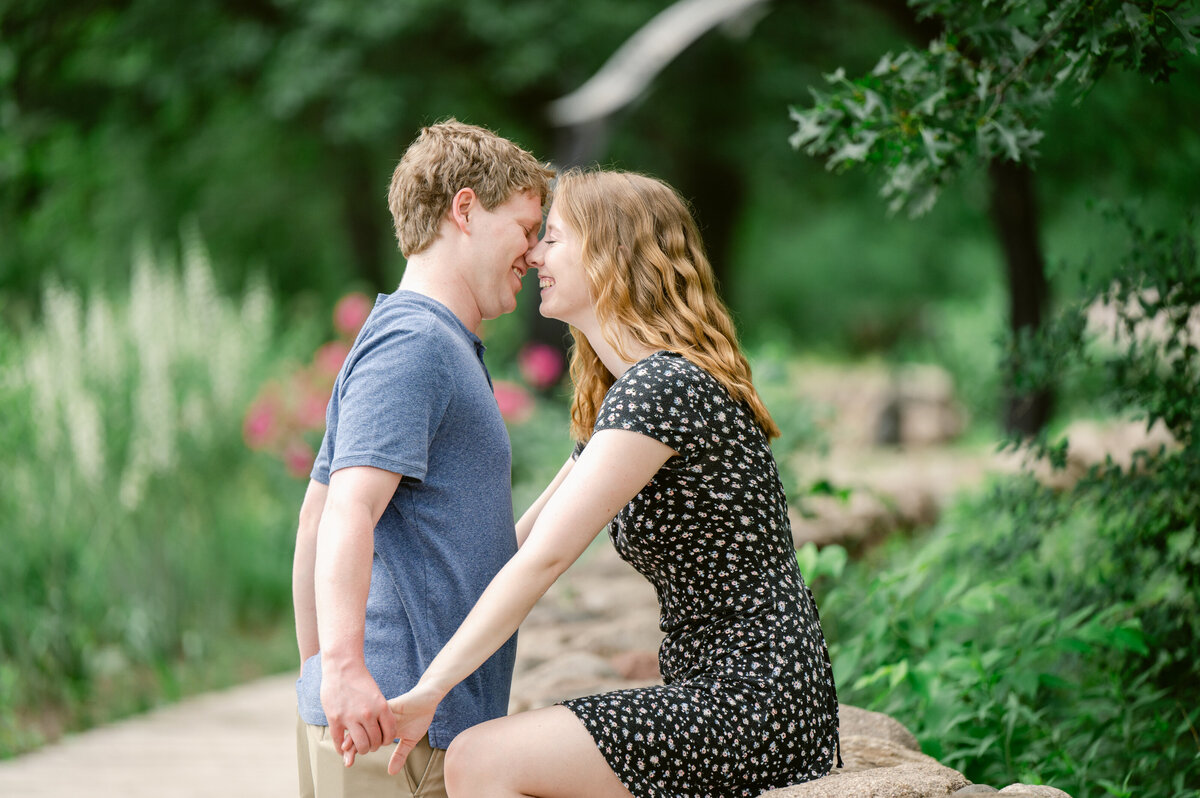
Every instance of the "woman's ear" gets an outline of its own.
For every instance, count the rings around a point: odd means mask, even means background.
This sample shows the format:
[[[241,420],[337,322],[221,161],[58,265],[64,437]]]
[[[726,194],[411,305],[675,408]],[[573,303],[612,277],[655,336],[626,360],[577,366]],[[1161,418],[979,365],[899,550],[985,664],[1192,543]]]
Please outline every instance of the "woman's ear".
[[[472,188],[462,188],[453,197],[450,210],[451,219],[459,230],[465,234],[469,234],[468,227],[470,213],[474,211],[479,199]]]

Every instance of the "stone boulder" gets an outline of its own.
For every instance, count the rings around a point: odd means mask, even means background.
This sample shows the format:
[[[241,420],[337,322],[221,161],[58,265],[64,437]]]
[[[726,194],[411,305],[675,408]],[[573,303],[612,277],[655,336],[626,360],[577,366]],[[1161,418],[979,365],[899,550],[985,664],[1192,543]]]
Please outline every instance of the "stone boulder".
[[[930,798],[950,795],[969,783],[961,773],[934,762],[911,762],[892,766],[856,771],[837,770],[821,779],[763,793],[761,798]]]
[[[927,796],[946,796],[970,783],[963,775],[921,752],[917,740],[903,724],[887,715],[839,703],[839,728],[844,766],[821,779],[764,793],[762,798],[923,798]]]
[[[1044,785],[1029,785],[1021,783],[1017,783],[1006,786],[997,793],[1012,798],[1072,798],[1069,794],[1059,789]]]
[[[839,704],[839,730],[842,737],[865,737],[885,740],[912,751],[919,752],[920,746],[914,735],[900,722],[888,715],[844,704]]]

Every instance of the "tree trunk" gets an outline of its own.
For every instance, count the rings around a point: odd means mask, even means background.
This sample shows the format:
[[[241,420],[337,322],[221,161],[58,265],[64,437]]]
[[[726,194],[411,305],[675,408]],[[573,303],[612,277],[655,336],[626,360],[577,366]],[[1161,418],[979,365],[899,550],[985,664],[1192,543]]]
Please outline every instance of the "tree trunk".
[[[996,158],[988,165],[991,184],[991,218],[1005,256],[1007,284],[1009,291],[1009,314],[1010,328],[1014,336],[1040,329],[1047,304],[1049,294],[1040,242],[1039,222],[1032,173],[1027,166]],[[1048,420],[1053,405],[1053,391],[1048,387],[1031,394],[1018,395],[1012,386],[1012,374],[1006,376],[1004,421],[1007,431],[1032,435],[1041,430]]]
[[[380,171],[367,152],[359,148],[339,148],[335,153],[335,161],[341,173],[341,195],[343,220],[354,258],[354,273],[374,291],[390,292],[396,289],[395,281],[389,280],[382,243],[385,239],[385,224],[388,217],[385,202],[388,175]]]

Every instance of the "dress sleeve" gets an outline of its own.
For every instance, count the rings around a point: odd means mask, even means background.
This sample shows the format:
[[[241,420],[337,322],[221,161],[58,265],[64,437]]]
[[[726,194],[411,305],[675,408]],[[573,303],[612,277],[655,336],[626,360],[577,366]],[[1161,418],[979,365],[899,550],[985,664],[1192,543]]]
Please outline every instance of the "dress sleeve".
[[[634,431],[663,442],[685,458],[708,447],[703,382],[704,372],[682,357],[662,354],[650,357],[634,365],[610,388],[600,409],[594,430],[619,429]]]

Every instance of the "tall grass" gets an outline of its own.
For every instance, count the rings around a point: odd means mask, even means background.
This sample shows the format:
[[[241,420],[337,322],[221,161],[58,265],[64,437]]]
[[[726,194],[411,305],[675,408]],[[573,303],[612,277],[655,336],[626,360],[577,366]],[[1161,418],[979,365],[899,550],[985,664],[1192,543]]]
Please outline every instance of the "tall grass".
[[[273,302],[263,285],[250,286],[238,299],[220,295],[203,247],[193,238],[186,241],[178,263],[142,248],[134,258],[127,296],[84,295],[51,282],[45,287],[41,321],[19,336],[0,331],[0,445],[6,453],[0,477],[0,514],[5,552],[0,567],[0,755],[35,747],[44,737],[151,704],[164,694],[183,691],[246,628],[278,619],[288,608],[292,519],[303,486],[286,478],[280,467],[247,451],[241,440],[241,416],[271,357]]]

